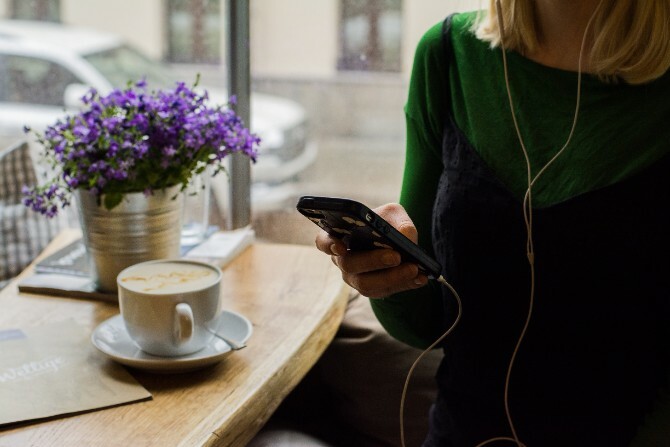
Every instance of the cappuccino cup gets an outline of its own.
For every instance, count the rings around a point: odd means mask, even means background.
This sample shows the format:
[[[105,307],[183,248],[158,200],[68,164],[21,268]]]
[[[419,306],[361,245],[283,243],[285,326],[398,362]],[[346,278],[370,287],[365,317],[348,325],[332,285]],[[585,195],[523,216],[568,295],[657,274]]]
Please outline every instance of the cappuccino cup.
[[[222,274],[219,268],[208,263],[180,259],[174,260],[169,259],[144,262],[127,267],[118,274],[117,279],[120,311],[129,336],[142,351],[158,356],[170,357],[188,355],[203,349],[212,339],[217,328],[217,321],[220,314],[220,285]]]

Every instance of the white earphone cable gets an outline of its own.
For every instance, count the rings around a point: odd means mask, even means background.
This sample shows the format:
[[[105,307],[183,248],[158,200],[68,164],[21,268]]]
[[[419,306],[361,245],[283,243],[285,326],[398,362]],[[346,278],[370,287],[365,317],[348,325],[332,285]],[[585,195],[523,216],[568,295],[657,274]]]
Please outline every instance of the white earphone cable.
[[[500,440],[511,440],[521,447],[525,446],[519,439],[513,421],[509,404],[509,390],[512,371],[518,352],[527,332],[533,314],[535,295],[535,254],[533,241],[532,202],[532,188],[541,175],[553,164],[569,145],[572,139],[578,120],[581,97],[582,65],[584,49],[589,29],[603,0],[598,3],[585,28],[580,47],[578,62],[576,104],[570,131],[565,143],[560,149],[538,172],[533,178],[532,169],[528,152],[517,121],[509,80],[506,53],[506,48],[504,44],[504,22],[500,0],[496,0],[496,10],[499,29],[506,90],[513,123],[526,162],[527,178],[527,189],[524,196],[523,205],[524,220],[527,232],[527,253],[530,269],[530,291],[528,312],[525,322],[510,359],[505,380],[504,397],[505,412],[512,435],[512,439],[508,438],[495,438],[482,442],[476,447],[481,447],[492,442]]]
[[[448,288],[452,292],[457,304],[457,315],[455,320],[445,332],[418,356],[411,366],[406,377],[402,392],[400,406],[400,434],[402,447],[405,447],[404,418],[404,411],[406,396],[410,380],[411,377],[416,367],[427,353],[431,351],[453,331],[460,320],[462,312],[462,305],[461,298],[453,287],[447,282],[443,276],[440,276],[437,281]]]
[[[570,131],[566,141],[559,151],[542,167],[533,178],[529,156],[516,117],[510,85],[504,41],[504,24],[500,0],[496,0],[496,11],[500,35],[500,41],[506,90],[513,123],[525,160],[527,175],[527,188],[523,200],[523,213],[527,234],[526,249],[530,270],[530,291],[528,312],[522,329],[511,356],[506,373],[504,389],[504,403],[506,416],[512,436],[508,437],[503,436],[488,439],[480,443],[475,447],[482,447],[493,442],[504,441],[515,443],[519,447],[527,447],[519,439],[513,421],[509,404],[509,387],[513,368],[518,352],[523,341],[532,318],[535,296],[535,276],[532,215],[532,188],[541,175],[546,171],[565,150],[571,141],[578,121],[579,111],[581,100],[581,87],[583,54],[589,29],[603,0],[598,3],[585,28],[581,43],[578,64],[576,102],[574,114]],[[462,311],[462,302],[456,290],[441,276],[437,281],[449,288],[457,301],[457,316],[453,324],[434,342],[419,355],[412,365],[407,375],[403,388],[400,405],[400,426],[401,446],[405,447],[404,424],[404,410],[406,395],[411,377],[416,367],[426,354],[432,350],[452,332],[460,320]]]

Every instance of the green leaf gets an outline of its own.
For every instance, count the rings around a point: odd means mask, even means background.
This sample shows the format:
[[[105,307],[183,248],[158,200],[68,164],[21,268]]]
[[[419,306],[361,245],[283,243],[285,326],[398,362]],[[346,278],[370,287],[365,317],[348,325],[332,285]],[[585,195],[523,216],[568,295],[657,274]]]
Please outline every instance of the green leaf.
[[[114,208],[121,203],[121,202],[123,198],[123,194],[118,192],[116,193],[108,193],[104,195],[104,205],[106,209],[110,210]]]

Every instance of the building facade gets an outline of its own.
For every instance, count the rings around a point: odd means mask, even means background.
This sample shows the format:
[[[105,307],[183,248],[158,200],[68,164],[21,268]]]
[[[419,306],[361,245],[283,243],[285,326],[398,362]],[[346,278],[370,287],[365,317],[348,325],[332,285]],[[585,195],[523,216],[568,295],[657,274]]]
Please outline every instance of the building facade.
[[[390,47],[394,53],[393,66],[382,71],[398,73],[406,78],[411,68],[412,54],[419,38],[426,29],[453,11],[480,8],[481,0],[249,0],[250,16],[250,52],[253,77],[270,78],[326,79],[336,76],[343,71],[368,71],[364,64],[350,68],[337,63],[345,58],[356,59],[358,55],[344,55],[345,51],[356,51],[356,41],[366,40],[374,30],[377,37],[372,43],[382,40],[381,44],[370,47]],[[210,43],[209,53],[219,53],[213,58],[225,62],[225,19],[227,0],[118,0],[111,2],[104,0],[0,0],[0,17],[7,18],[26,16],[58,21],[67,24],[92,27],[120,34],[137,47],[157,59],[170,60],[174,34],[181,32],[192,36],[209,32],[216,42]],[[360,61],[372,56],[361,51]],[[345,16],[347,10],[354,12]],[[344,47],[353,41],[350,48]]]

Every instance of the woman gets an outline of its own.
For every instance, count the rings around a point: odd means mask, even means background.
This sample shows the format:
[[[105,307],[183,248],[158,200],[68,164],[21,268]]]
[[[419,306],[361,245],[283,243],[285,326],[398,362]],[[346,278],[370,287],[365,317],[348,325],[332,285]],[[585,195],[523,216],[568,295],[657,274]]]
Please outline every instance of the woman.
[[[661,392],[668,386],[670,342],[670,296],[666,279],[668,268],[670,109],[670,0],[639,1],[631,0],[501,0],[499,15],[493,0],[485,14],[457,14],[427,31],[417,48],[407,104],[407,156],[400,203],[381,206],[376,211],[441,262],[444,276],[462,299],[462,319],[440,345],[445,355],[437,374],[439,395],[430,413],[431,428],[424,446],[525,445],[529,447],[670,445],[668,405]],[[391,335],[413,346],[426,348],[448,330],[460,311],[451,290],[423,276],[414,264],[403,263],[394,251],[348,252],[343,244],[323,233],[316,238],[317,248],[332,256],[346,282],[370,298],[377,317]]]

